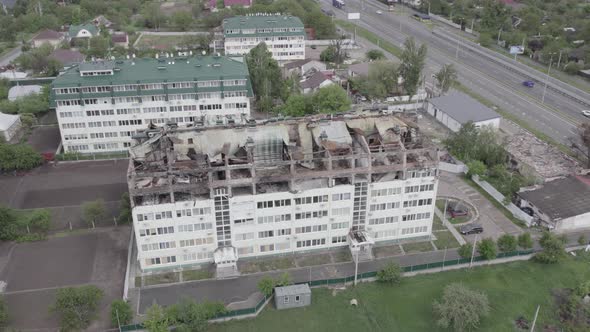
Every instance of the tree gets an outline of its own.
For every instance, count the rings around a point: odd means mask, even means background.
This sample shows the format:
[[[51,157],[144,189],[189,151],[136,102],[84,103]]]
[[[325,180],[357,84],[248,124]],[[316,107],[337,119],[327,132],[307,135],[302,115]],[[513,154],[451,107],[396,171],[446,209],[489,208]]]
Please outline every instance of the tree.
[[[332,45],[330,45],[320,53],[320,60],[323,62],[335,62],[336,54],[335,56],[336,51],[334,46]]]
[[[542,252],[536,254],[535,259],[539,262],[547,264],[552,264],[557,263],[567,257],[564,246],[563,240],[559,238],[555,235],[546,231],[543,234],[539,242],[542,248],[543,248]]]
[[[350,109],[351,102],[346,92],[343,88],[336,84],[334,84],[321,88],[314,94],[312,99],[314,108],[316,109],[321,113],[335,113],[347,111]]]
[[[493,259],[497,256],[496,245],[493,239],[491,238],[487,238],[482,240],[477,244],[477,251],[487,260],[489,260]]]
[[[575,62],[568,62],[564,67],[565,72],[571,75],[577,75],[582,68],[582,66]]]
[[[117,327],[130,323],[133,317],[133,313],[130,304],[126,301],[118,299],[111,303],[111,320],[112,326]]]
[[[454,64],[444,64],[440,71],[435,74],[435,78],[437,81],[437,86],[440,90],[442,94],[447,93],[450,88],[457,83],[457,77],[458,79],[457,73],[453,65]]]
[[[120,203],[119,215],[117,219],[117,223],[124,224],[128,223],[132,220],[131,209],[131,205],[128,191],[122,194],[122,195]]]
[[[162,307],[154,303],[146,312],[146,318],[143,322],[143,326],[147,329],[148,332],[168,332],[169,323],[168,318],[165,312]]]
[[[37,209],[39,210],[34,210],[26,221],[26,226],[28,226],[29,230],[34,233],[46,234],[49,230],[50,227],[51,215],[48,209]]]
[[[578,127],[578,137],[582,144],[580,148],[575,141],[576,140],[572,140],[572,147],[583,153],[587,159],[587,168],[590,168],[590,122],[582,122]]]
[[[292,282],[290,274],[288,272],[284,272],[276,279],[275,280],[275,287],[280,287],[290,285],[292,284]]]
[[[444,288],[442,300],[440,302],[436,300],[432,303],[435,314],[438,318],[437,325],[443,328],[450,328],[454,331],[460,332],[468,330],[473,330],[478,328],[481,318],[487,316],[490,310],[488,298],[484,293],[472,290],[460,283],[453,283]]]
[[[399,70],[401,76],[403,80],[403,85],[406,92],[410,96],[410,100],[415,95],[422,80],[421,74],[424,67],[427,48],[423,43],[419,48],[412,37],[409,37],[404,44],[404,49],[400,57],[401,63]]]
[[[7,207],[0,205],[0,240],[5,241],[12,240],[16,237],[17,233],[16,221],[16,217],[11,209]]]
[[[526,232],[518,236],[518,246],[519,246],[524,249],[527,249],[532,248],[533,244],[532,238],[530,233]]]
[[[82,206],[83,211],[83,215],[86,222],[94,227],[97,220],[104,217],[105,213],[104,201],[102,199],[98,199],[90,202],[85,202]]]
[[[382,51],[377,49],[374,49],[367,52],[366,51],[366,56],[368,60],[372,61],[376,60],[380,60],[385,59],[385,55]]]
[[[478,42],[481,46],[486,47],[490,47],[494,42],[494,41],[490,34],[482,32],[479,36],[478,38]]]
[[[59,315],[62,330],[82,330],[89,326],[90,322],[95,318],[99,303],[103,296],[103,291],[97,287],[92,285],[86,286],[62,288],[57,291],[55,304],[50,309]]]
[[[39,153],[34,150],[31,146],[23,144],[12,145],[6,144],[0,144],[0,170],[8,171],[23,170],[29,170],[38,166],[42,163],[42,158]]]
[[[190,27],[193,20],[192,14],[190,12],[186,11],[176,11],[172,16],[172,22],[175,27],[181,31],[187,31]]]
[[[104,37],[100,36],[96,36],[89,39],[89,47],[86,53],[89,56],[100,58],[106,58],[108,54],[110,47],[110,40]]]
[[[158,1],[153,3],[150,3],[144,7],[142,14],[145,20],[144,25],[149,28],[153,28],[159,30],[162,24],[165,23],[166,18],[163,13],[160,9],[160,5]]]
[[[502,252],[511,252],[516,250],[517,246],[517,240],[513,235],[507,234],[503,234],[497,241],[498,249]]]
[[[249,52],[246,57],[246,61],[250,75],[252,86],[258,102],[260,112],[267,112],[271,110],[273,106],[273,99],[281,96],[283,81],[281,76],[281,72],[279,67],[277,61],[272,58],[272,53],[268,51],[267,47],[265,43],[260,43]]]
[[[183,298],[180,303],[167,308],[166,313],[170,325],[176,325],[176,330],[182,332],[196,332],[205,331],[208,326],[208,320],[213,318],[227,310],[223,304],[224,303],[214,302],[209,302],[197,303],[193,300],[188,298]]]
[[[394,262],[390,262],[382,269],[377,272],[377,280],[380,282],[394,284],[398,284],[401,282],[402,274],[402,269],[399,264]]]
[[[366,82],[367,86],[367,95],[373,98],[385,98],[393,93],[398,87],[398,80],[399,76],[398,71],[398,65],[392,61],[375,61],[369,65],[368,77]]]
[[[458,254],[463,258],[471,258],[473,251],[473,246],[471,243],[467,243],[462,245],[461,245],[458,250]]]
[[[266,276],[265,275],[258,283],[258,288],[262,294],[266,297],[270,297],[272,294],[274,290],[275,285],[275,281],[272,277]]]
[[[476,175],[481,176],[485,174],[487,169],[485,164],[482,162],[478,160],[472,160],[467,163],[468,171],[467,176],[469,177],[473,177],[471,176]]]
[[[0,298],[0,327],[3,327],[8,321],[8,312],[6,304],[3,298],[1,296]]]
[[[299,117],[314,113],[313,112],[313,107],[311,97],[310,95],[291,94],[288,98],[285,104],[281,107],[280,112],[283,115]]]

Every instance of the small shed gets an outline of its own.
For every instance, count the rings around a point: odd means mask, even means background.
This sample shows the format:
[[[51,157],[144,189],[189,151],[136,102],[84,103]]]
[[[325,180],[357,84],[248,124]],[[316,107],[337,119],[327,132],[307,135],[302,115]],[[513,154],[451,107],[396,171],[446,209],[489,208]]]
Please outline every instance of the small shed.
[[[20,116],[18,115],[0,113],[0,136],[8,143],[17,133],[21,126]]]
[[[451,94],[430,99],[428,103],[428,113],[433,116],[444,125],[451,130],[456,132],[460,130],[461,126],[469,122],[473,122],[476,127],[489,126],[496,129],[500,127],[501,116],[493,110],[484,105],[478,101],[463,93],[451,93]]]
[[[285,309],[308,306],[311,304],[311,291],[308,284],[298,284],[296,285],[292,285],[280,287],[275,287],[275,305],[278,310]]]

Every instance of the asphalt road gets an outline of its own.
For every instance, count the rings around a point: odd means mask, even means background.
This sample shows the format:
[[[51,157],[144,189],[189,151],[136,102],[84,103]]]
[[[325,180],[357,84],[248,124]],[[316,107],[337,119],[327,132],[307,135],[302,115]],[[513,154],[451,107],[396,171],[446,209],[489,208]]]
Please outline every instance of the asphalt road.
[[[431,74],[439,70],[443,64],[453,63],[459,72],[459,82],[493,102],[501,108],[529,122],[532,126],[564,144],[569,144],[569,138],[575,135],[576,126],[585,120],[580,111],[589,107],[549,88],[546,92],[544,104],[540,103],[544,88],[542,84],[538,84],[533,88],[522,87],[522,82],[528,78],[516,72],[471,51],[467,51],[461,40],[458,44],[437,36],[425,25],[407,16],[409,9],[404,8],[405,13],[399,14],[400,7],[396,7],[397,12],[387,12],[386,6],[376,1],[365,1],[365,8],[363,12],[360,0],[348,0],[345,10],[334,9],[328,0],[322,0],[321,5],[334,11],[338,19],[346,19],[347,12],[361,12],[361,20],[353,22],[401,48],[407,36],[412,36],[418,41],[428,45],[428,53],[425,78],[428,84],[432,82]],[[571,89],[590,105],[589,94],[565,83],[559,83],[560,88]],[[444,34],[444,30],[438,28],[437,33]],[[383,14],[376,14],[377,9],[381,10]],[[549,86],[556,83],[550,80]],[[456,39],[454,35],[445,33]]]
[[[21,50],[21,46],[19,45],[13,49],[0,58],[0,66],[5,66],[15,59],[22,53]]]

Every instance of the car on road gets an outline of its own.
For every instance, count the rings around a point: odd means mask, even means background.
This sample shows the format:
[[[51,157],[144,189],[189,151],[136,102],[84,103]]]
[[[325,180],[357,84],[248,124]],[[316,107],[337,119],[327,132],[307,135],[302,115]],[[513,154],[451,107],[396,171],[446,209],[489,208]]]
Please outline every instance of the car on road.
[[[535,82],[531,80],[526,80],[528,81],[525,81],[522,83],[524,87],[525,86],[530,88],[534,87],[535,83]]]
[[[461,226],[459,230],[461,234],[465,235],[474,234],[478,234],[483,232],[483,228],[481,225],[477,224],[468,224],[468,225]]]
[[[381,10],[377,10],[376,13],[380,15],[383,13]]]
[[[590,118],[590,110],[583,110],[581,111],[582,115],[583,115]]]

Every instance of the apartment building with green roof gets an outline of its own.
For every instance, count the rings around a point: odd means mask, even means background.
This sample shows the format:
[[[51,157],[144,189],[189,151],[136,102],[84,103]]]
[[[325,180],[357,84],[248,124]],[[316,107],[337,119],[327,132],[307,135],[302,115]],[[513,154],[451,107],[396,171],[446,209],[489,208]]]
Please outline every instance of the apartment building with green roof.
[[[92,153],[124,151],[131,146],[132,138],[139,129],[173,123],[182,126],[208,126],[246,123],[250,115],[250,99],[253,95],[247,66],[241,57],[209,56],[175,56],[169,55],[156,58],[144,58],[108,61],[85,62],[68,69],[53,81],[51,93],[51,102],[56,109],[64,151],[69,152]]]

